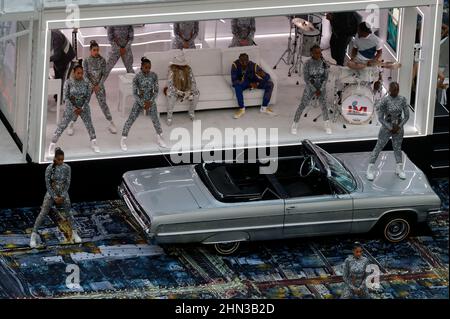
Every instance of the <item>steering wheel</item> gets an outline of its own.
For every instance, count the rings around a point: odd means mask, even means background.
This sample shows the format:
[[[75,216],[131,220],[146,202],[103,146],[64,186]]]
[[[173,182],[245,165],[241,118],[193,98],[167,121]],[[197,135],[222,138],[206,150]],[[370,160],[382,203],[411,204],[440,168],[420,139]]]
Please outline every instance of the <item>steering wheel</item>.
[[[307,177],[313,172],[316,167],[316,164],[314,159],[313,156],[307,156],[303,161],[300,167],[299,173],[301,177]],[[306,172],[305,174],[305,169],[308,169]]]

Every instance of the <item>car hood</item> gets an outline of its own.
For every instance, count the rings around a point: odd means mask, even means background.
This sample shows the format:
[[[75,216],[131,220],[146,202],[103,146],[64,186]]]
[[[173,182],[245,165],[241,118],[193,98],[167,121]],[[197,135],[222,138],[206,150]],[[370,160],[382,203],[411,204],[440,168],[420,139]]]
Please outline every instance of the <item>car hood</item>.
[[[196,173],[193,165],[185,165],[181,166],[130,171],[124,174],[123,178],[130,190],[136,200],[146,212],[150,212],[152,216],[162,215],[195,210],[203,208],[211,207],[210,194]]]
[[[368,193],[372,196],[385,196],[408,195],[422,195],[435,194],[430,185],[424,173],[403,153],[404,164],[404,168],[406,176],[405,180],[400,180],[395,173],[396,167],[396,163],[393,151],[385,151],[380,154],[375,166],[375,179],[369,182],[366,177],[366,173],[371,152],[332,154],[337,158],[341,160],[358,180],[359,190],[367,194]]]

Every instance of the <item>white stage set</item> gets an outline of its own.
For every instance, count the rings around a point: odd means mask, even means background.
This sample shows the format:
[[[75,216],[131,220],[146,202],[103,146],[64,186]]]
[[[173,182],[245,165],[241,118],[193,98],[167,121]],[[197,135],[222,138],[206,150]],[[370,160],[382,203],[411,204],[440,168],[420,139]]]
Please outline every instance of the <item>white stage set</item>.
[[[374,96],[365,81],[374,82],[379,74],[364,71],[356,77],[355,72],[336,66],[329,49],[331,26],[324,13],[357,10],[363,21],[380,23],[373,29],[383,41],[383,60],[401,63],[401,67],[393,70],[384,69],[382,76],[385,89],[391,81],[399,81],[401,90],[400,94],[410,99],[413,80],[413,64],[418,62],[417,86],[415,90],[415,106],[405,127],[405,137],[425,136],[432,133],[439,49],[442,4],[441,0],[387,0],[371,1],[359,0],[324,2],[318,3],[312,0],[284,0],[274,1],[258,0],[141,1],[88,1],[71,1],[80,4],[79,27],[77,37],[78,58],[89,57],[89,41],[95,39],[100,45],[100,52],[107,59],[110,48],[104,26],[133,24],[135,36],[132,47],[135,72],[139,70],[141,57],[146,55],[152,62],[152,70],[158,74],[160,90],[157,104],[164,136],[169,147],[178,142],[170,139],[171,133],[181,127],[192,133],[194,129],[217,128],[224,136],[226,128],[266,129],[267,140],[270,128],[278,129],[278,140],[270,141],[282,146],[298,144],[304,137],[320,143],[376,139],[380,127],[374,107]],[[33,162],[49,162],[47,151],[53,134],[65,108],[59,95],[56,102],[53,97],[59,90],[60,80],[51,79],[53,71],[50,61],[50,29],[61,29],[70,41],[73,29],[67,27],[67,15],[64,1],[48,0],[40,13],[22,11],[0,16],[1,21],[17,21],[17,30],[6,36],[15,40],[17,60],[15,74],[10,75],[16,82],[15,107],[0,107],[23,144],[23,159],[29,154]],[[128,151],[124,153],[120,147],[121,131],[134,102],[131,90],[132,75],[128,75],[120,59],[105,82],[107,101],[118,130],[118,134],[111,134],[107,129],[109,123],[105,118],[94,95],[89,101],[100,153],[94,153],[90,147],[88,132],[80,119],[74,124],[75,135],[69,136],[64,132],[57,144],[65,150],[67,160],[85,160],[171,153],[171,149],[159,148],[150,118],[142,113],[132,127],[127,141]],[[308,17],[313,23],[313,27],[322,29],[320,40],[324,58],[331,65],[327,88],[327,101],[329,109],[332,135],[326,134],[319,106],[313,100],[300,120],[297,135],[291,134],[290,128],[304,88],[301,66],[309,57],[297,54],[276,64],[287,48],[294,50],[297,26],[288,18],[299,15]],[[166,126],[166,98],[163,94],[169,63],[180,52],[170,49],[174,21],[185,21],[200,20],[200,30],[195,49],[185,50],[185,55],[193,70],[200,93],[195,122],[191,121],[187,112],[175,112],[172,126]],[[247,107],[246,114],[239,119],[232,118],[238,104],[231,85],[230,68],[241,52],[245,52],[270,75],[275,85],[270,105],[279,116],[273,117],[259,112],[263,92],[259,90],[247,91],[244,96]],[[256,17],[255,47],[227,48],[232,39],[230,18]],[[194,140],[183,146],[183,150],[225,149],[258,146],[258,137],[251,137],[242,144],[226,141]],[[368,105],[366,116],[352,116],[345,105],[345,97],[354,98],[356,87]],[[342,106],[336,103],[336,83],[345,83]],[[395,44],[388,40],[388,19],[396,25]],[[417,20],[421,19],[420,49],[414,52]],[[297,53],[309,45],[299,35],[295,49]],[[187,110],[187,105],[176,105],[175,111]],[[288,48],[288,37],[293,41]]]

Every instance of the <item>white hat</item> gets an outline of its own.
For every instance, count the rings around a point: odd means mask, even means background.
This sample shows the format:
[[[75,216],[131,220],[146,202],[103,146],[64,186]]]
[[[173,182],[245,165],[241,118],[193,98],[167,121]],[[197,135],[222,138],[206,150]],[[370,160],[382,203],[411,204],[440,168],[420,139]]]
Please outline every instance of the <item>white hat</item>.
[[[172,61],[170,63],[171,65],[186,66],[188,65],[188,63],[185,58],[184,54],[181,54],[181,55],[174,57]]]

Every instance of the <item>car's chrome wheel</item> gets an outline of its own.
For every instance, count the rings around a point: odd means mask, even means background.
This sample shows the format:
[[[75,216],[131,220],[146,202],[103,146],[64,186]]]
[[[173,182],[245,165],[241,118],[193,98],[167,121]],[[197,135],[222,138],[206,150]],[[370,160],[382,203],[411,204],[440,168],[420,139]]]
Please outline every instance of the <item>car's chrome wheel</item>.
[[[240,246],[240,242],[231,242],[229,243],[218,243],[214,245],[215,250],[220,254],[223,255],[228,255],[232,254],[238,250]]]
[[[399,242],[403,240],[409,235],[411,228],[411,226],[408,220],[404,218],[395,218],[390,220],[385,224],[384,231],[384,235],[387,240],[391,242]]]

